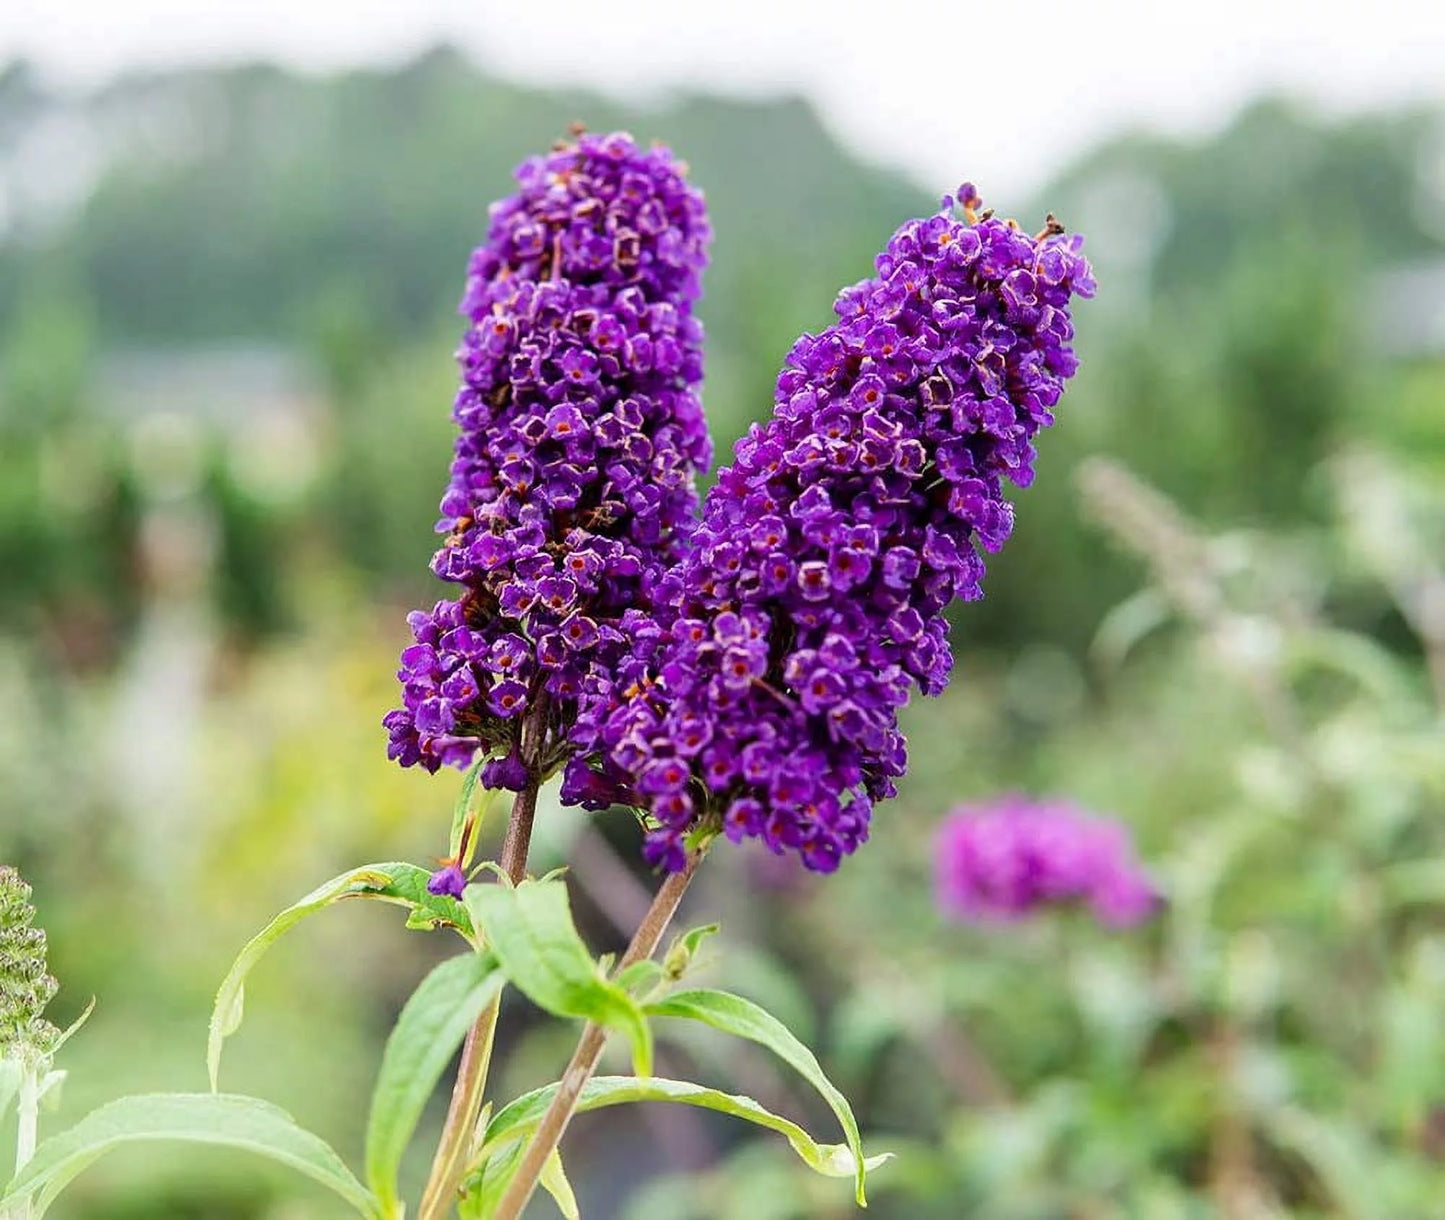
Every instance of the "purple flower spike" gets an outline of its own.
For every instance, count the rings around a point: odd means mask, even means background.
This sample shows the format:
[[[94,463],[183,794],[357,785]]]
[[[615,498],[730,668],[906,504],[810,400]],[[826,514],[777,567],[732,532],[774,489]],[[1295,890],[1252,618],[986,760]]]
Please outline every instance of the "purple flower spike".
[[[987,804],[962,806],[949,815],[939,828],[935,850],[936,888],[939,905],[948,915],[968,922],[1010,922],[1024,918],[1044,906],[1065,903],[1086,903],[1103,925],[1122,929],[1140,924],[1157,910],[1161,899],[1135,855],[1127,828],[1112,820],[1090,815],[1065,802],[1034,802],[1019,796],[1008,796]]]
[[[745,435],[710,493],[691,550],[667,581],[676,615],[639,636],[616,681],[582,709],[607,757],[655,820],[647,857],[678,868],[683,836],[700,825],[721,829],[731,838],[759,837],[776,853],[796,853],[811,870],[830,872],[867,837],[873,802],[892,796],[907,759],[896,716],[915,688],[941,693],[952,666],[943,611],[954,598],[978,599],[985,567],[980,551],[998,551],[1014,522],[1003,484],[1027,485],[1033,477],[1034,443],[1073,372],[1071,300],[1095,289],[1078,237],[1064,237],[1053,222],[1035,238],[1008,222],[975,216],[976,192],[966,187],[961,219],[948,198],[939,214],[902,225],[877,261],[877,276],[840,293],[833,327],[798,339],[778,380],[774,416]],[[687,790],[655,791],[651,779],[661,762],[688,768]]]
[[[438,578],[460,587],[456,596],[409,616],[415,642],[401,657],[402,706],[386,715],[390,756],[403,765],[466,767],[481,750],[513,760],[527,714],[545,692],[549,749],[569,732],[582,692],[605,685],[634,631],[623,619],[649,616],[662,573],[680,556],[696,520],[695,476],[711,459],[698,391],[702,373],[702,328],[693,314],[710,236],[703,200],[666,148],[641,149],[627,135],[586,135],[518,168],[519,191],[492,208],[489,239],[472,257],[461,311],[470,321],[457,354],[463,381],[452,412],[459,431],[437,532],[446,536],[431,565]],[[511,760],[488,769],[483,782],[518,789],[530,778]],[[555,749],[542,764],[557,765]]]

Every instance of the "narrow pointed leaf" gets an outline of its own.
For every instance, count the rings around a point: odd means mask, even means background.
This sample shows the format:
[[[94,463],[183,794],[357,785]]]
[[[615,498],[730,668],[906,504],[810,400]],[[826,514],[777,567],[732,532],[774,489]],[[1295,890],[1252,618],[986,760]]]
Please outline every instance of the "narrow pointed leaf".
[[[60,1105],[60,1091],[69,1074],[67,1070],[50,1070],[41,1078],[36,1095],[38,1102],[45,1102],[52,1110]]]
[[[464,776],[454,808],[449,840],[449,854],[454,860],[459,856],[462,846],[462,835],[470,814],[473,797],[478,784],[482,769],[489,760],[488,756],[484,754],[471,765]]]
[[[306,917],[346,898],[372,898],[408,907],[412,916],[424,911],[430,927],[445,925],[456,927],[466,938],[471,936],[471,922],[463,905],[451,896],[430,894],[425,887],[430,875],[418,866],[401,862],[387,862],[351,870],[323,884],[279,914],[242,948],[217,992],[209,1027],[207,1061],[212,1091],[218,1090],[219,1068],[224,1040],[238,1029],[243,1019],[245,980],[256,963],[281,936]]]
[[[580,1220],[580,1213],[574,1192],[566,1175],[559,1152],[554,1149],[547,1159],[539,1178],[539,1183],[551,1196],[566,1220]]]
[[[590,1020],[622,1031],[632,1043],[634,1069],[638,1075],[650,1075],[652,1047],[650,1031],[640,1006],[624,988],[602,977],[573,923],[565,884],[559,879],[524,883],[514,888],[504,884],[480,884],[467,887],[464,900],[508,978],[538,1006],[555,1015]]]
[[[703,943],[721,931],[721,925],[715,922],[696,927],[680,934],[675,938],[670,952],[677,950],[685,954],[689,960],[696,956]]]
[[[82,1028],[95,1010],[97,1002],[96,998],[92,997],[78,1017],[63,1031],[48,1052],[53,1056]]]
[[[368,1219],[378,1216],[375,1201],[325,1141],[298,1126],[286,1111],[254,1098],[220,1094],[155,1094],[122,1098],[93,1111],[72,1128],[41,1143],[24,1169],[13,1179],[0,1202],[1,1209],[27,1195],[36,1195],[36,1216],[40,1215],[71,1180],[101,1155],[127,1142],[164,1140],[224,1146],[249,1151],[294,1168],[337,1193]]]
[[[694,928],[675,937],[664,956],[663,962],[666,973],[673,980],[680,980],[692,966],[703,943],[720,931],[720,924],[713,923]]]
[[[449,854],[464,870],[469,868],[474,858],[479,835],[478,831],[498,793],[485,791],[480,801],[476,794],[482,770],[490,759],[484,755],[473,764],[466,773],[455,805],[449,840]]]
[[[813,1053],[777,1019],[753,1002],[724,991],[709,989],[680,991],[644,1007],[649,1016],[678,1018],[702,1022],[725,1033],[752,1041],[771,1051],[805,1078],[821,1095],[836,1115],[842,1128],[856,1168],[856,1197],[860,1206],[866,1206],[864,1181],[866,1163],[856,1119],[847,1100],[826,1076]]]
[[[403,1009],[387,1042],[372,1099],[366,1139],[366,1170],[368,1183],[387,1218],[402,1214],[396,1185],[400,1163],[425,1107],[452,1056],[477,1016],[502,988],[504,981],[491,954],[468,953],[443,961],[420,984]]]
[[[689,1082],[658,1078],[622,1076],[597,1076],[584,1086],[577,1109],[582,1112],[625,1103],[651,1101],[681,1103],[728,1114],[782,1134],[805,1164],[822,1175],[856,1179],[860,1166],[850,1145],[819,1145],[800,1125],[771,1112],[749,1097],[730,1094]],[[498,1112],[487,1126],[482,1150],[494,1157],[494,1163],[505,1164],[513,1148],[521,1148],[539,1124],[558,1087],[553,1084],[521,1096]],[[891,1154],[880,1154],[860,1164],[862,1169],[873,1170],[891,1158]]]

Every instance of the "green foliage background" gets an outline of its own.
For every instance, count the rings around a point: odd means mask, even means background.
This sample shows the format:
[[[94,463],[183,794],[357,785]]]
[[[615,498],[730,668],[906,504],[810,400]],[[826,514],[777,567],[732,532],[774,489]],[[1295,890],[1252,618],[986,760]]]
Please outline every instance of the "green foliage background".
[[[855,1100],[870,1144],[903,1153],[872,1185],[874,1215],[916,1218],[1435,1216],[1444,1197],[1445,749],[1440,708],[1445,650],[1445,336],[1427,325],[1445,294],[1437,167],[1445,115],[1420,111],[1330,121],[1270,100],[1199,143],[1130,134],[1092,151],[1031,200],[985,198],[1029,226],[1049,210],[1088,235],[1102,290],[1079,318],[1083,364],[981,603],[958,611],[954,688],[908,714],[914,770],[865,851],[826,882],[778,869],[764,853],[715,852],[693,905],[726,925],[716,979],[783,1014]],[[680,97],[645,112],[586,94],[544,94],[492,78],[441,49],[401,69],[305,78],[268,66],[129,77],[83,98],[54,95],[22,64],[0,73],[0,161],[10,187],[0,261],[0,853],[28,873],[53,946],[62,1024],[97,994],[97,1016],[65,1053],[72,1115],[128,1090],[203,1088],[205,1014],[231,954],[274,910],[359,860],[439,856],[458,779],[401,772],[384,761],[381,729],[406,610],[438,595],[424,567],[449,452],[455,315],[466,258],[515,162],[581,121],[671,143],[709,196],[717,238],[707,286],[708,412],[719,454],[770,405],[775,370],[799,330],[826,325],[836,289],[863,276],[891,230],[940,195],[849,157],[805,104]],[[278,1101],[354,1159],[380,1042],[406,995],[443,950],[381,911],[341,908],[280,948],[251,982],[247,1028],[228,1053],[231,1084]],[[1118,937],[1067,915],[1003,933],[944,926],[929,900],[930,831],[952,803],[1011,788],[1063,794],[1133,824],[1172,901],[1154,928]],[[586,1216],[802,1218],[845,1215],[847,1195],[721,1124],[642,1109],[579,1119],[568,1164]],[[63,1214],[87,1219],[326,1216],[326,1200],[234,1160],[160,1153],[118,1158],[76,1185]],[[535,865],[574,859],[574,904],[600,950],[621,944],[644,889],[629,825],[546,809]],[[830,1129],[763,1059],[702,1039],[660,1049],[660,1060]],[[518,1000],[503,1013],[503,1055],[512,1092],[550,1079],[569,1044]],[[1093,455],[1115,457],[1174,501],[1163,505]],[[70,175],[29,182],[38,147]]]

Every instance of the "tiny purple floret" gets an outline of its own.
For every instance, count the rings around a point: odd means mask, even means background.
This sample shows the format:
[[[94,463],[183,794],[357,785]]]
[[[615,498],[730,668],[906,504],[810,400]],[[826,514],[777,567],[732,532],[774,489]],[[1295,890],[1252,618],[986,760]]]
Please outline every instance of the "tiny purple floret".
[[[447,895],[460,899],[467,883],[466,875],[458,864],[452,863],[433,873],[427,883],[427,888],[430,893],[438,896]]]

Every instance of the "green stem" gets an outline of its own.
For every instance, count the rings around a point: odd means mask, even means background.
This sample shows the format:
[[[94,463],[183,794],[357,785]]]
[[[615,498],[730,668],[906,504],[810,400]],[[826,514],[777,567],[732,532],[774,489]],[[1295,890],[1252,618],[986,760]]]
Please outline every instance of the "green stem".
[[[40,1078],[44,1066],[27,1061],[24,1065],[17,1096],[17,1129],[15,1171],[17,1176],[33,1156],[37,1145]],[[31,1220],[32,1212],[31,1198],[27,1195],[6,1209],[6,1220]]]
[[[580,1099],[581,1093],[595,1070],[607,1038],[607,1028],[588,1021],[552,1101],[539,1124],[517,1170],[500,1201],[493,1220],[517,1220],[534,1193],[547,1162],[557,1148]],[[616,969],[618,974],[634,963],[652,956],[705,852],[700,850],[689,857],[684,871],[669,875],[658,891],[648,911]]]
[[[482,1104],[500,1006],[500,994],[482,1012],[468,1032],[463,1048],[449,1108],[430,1174],[418,1212],[418,1220],[444,1220],[455,1204],[471,1153]],[[515,886],[524,878],[541,780],[540,761],[545,750],[546,698],[539,694],[523,728],[523,756],[531,778],[526,786],[515,795],[499,864]]]

